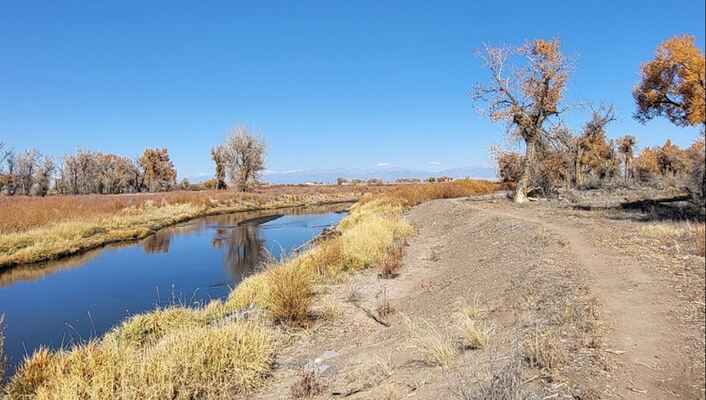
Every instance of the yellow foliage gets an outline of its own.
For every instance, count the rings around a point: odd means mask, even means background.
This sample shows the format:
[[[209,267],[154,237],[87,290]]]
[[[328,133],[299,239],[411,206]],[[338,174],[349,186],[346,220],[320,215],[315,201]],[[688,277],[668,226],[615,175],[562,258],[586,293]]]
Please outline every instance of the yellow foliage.
[[[638,109],[636,116],[642,122],[649,120],[657,116],[665,116],[673,123],[679,126],[700,125],[706,123],[705,110],[705,102],[706,92],[704,84],[706,80],[704,54],[695,44],[693,35],[676,36],[661,43],[657,49],[654,59],[642,65],[641,70],[642,79],[632,94],[636,100]]]

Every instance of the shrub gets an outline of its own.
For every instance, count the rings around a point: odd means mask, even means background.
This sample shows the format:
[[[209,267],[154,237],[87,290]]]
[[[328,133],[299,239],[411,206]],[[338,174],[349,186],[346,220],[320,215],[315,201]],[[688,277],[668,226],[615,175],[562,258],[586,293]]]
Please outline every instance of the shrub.
[[[403,254],[403,247],[399,243],[395,243],[389,247],[386,255],[383,260],[381,264],[381,270],[380,277],[385,278],[391,278],[396,277],[401,266]]]
[[[266,273],[264,285],[267,289],[267,299],[265,305],[272,318],[278,321],[294,323],[302,325],[308,321],[308,310],[312,303],[311,292],[313,280],[311,275],[307,269],[301,268],[295,260],[288,263],[272,268]]]

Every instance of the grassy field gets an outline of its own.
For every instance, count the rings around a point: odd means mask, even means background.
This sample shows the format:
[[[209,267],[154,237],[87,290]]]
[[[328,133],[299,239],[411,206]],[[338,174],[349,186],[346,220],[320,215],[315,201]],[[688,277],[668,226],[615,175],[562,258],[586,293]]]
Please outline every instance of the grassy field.
[[[242,193],[227,191],[188,191],[148,194],[29,197],[0,197],[0,269],[23,264],[54,259],[111,243],[142,238],[163,227],[204,215],[239,211],[310,205],[332,202],[353,201],[368,193],[379,193],[396,189],[396,185],[366,186],[279,186],[266,187],[255,193]]]
[[[257,390],[270,370],[272,360],[278,349],[290,342],[288,334],[294,329],[305,329],[315,323],[325,323],[329,315],[312,307],[317,300],[316,284],[342,281],[351,272],[383,264],[396,241],[414,234],[414,229],[402,218],[405,208],[431,199],[457,197],[486,193],[496,189],[493,183],[475,181],[395,186],[385,193],[366,196],[353,206],[349,215],[340,223],[336,234],[321,241],[317,246],[298,256],[267,267],[264,271],[243,281],[225,301],[214,301],[199,310],[175,306],[132,317],[100,339],[59,352],[39,350],[23,362],[5,389],[7,399],[142,399],[163,398],[190,399],[194,398],[227,399]],[[234,317],[245,310],[253,310],[247,319]]]

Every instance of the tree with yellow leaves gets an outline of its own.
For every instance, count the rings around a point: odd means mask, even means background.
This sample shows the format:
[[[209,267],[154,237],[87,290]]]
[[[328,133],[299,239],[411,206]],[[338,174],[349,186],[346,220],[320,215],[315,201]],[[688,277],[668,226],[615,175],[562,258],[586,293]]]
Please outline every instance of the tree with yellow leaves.
[[[537,165],[540,147],[543,143],[552,140],[553,125],[562,111],[561,103],[568,75],[569,66],[561,51],[560,42],[556,39],[549,40],[537,39],[519,48],[497,47],[486,46],[485,51],[477,53],[491,73],[490,83],[476,85],[472,100],[483,106],[479,111],[493,121],[505,121],[510,137],[519,138],[525,143],[525,149],[521,175],[516,187],[514,199],[519,203],[527,201],[527,192],[531,176]]]
[[[661,43],[653,60],[641,65],[641,81],[634,90],[633,95],[637,103],[636,119],[643,123],[657,116],[664,116],[677,126],[693,126],[706,124],[705,112],[705,62],[704,53],[695,45],[693,36],[685,35],[673,37]]]

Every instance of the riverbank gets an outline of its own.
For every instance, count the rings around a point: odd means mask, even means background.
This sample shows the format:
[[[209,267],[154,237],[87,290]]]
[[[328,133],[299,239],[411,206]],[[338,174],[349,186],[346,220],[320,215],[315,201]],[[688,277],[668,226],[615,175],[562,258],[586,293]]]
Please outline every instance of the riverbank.
[[[92,207],[85,197],[75,196],[47,200],[45,204],[33,199],[26,200],[33,204],[29,210],[22,210],[29,213],[53,213],[44,219],[44,223],[28,221],[31,217],[17,218],[13,225],[5,221],[5,225],[15,228],[0,235],[0,270],[27,264],[49,261],[77,254],[109,244],[140,239],[150,235],[160,229],[192,219],[217,214],[330,204],[356,201],[369,191],[363,190],[356,192],[348,190],[335,191],[326,190],[321,193],[310,192],[267,194],[247,194],[216,192],[172,193],[159,197],[155,195],[132,195],[110,199],[96,198],[98,202],[109,201]],[[0,214],[8,214],[21,208],[14,204],[2,204],[0,208]],[[64,208],[69,217],[57,216],[49,209]],[[26,199],[6,200],[21,202]]]
[[[226,301],[215,301],[200,309],[171,307],[131,318],[100,339],[60,352],[38,351],[22,364],[7,386],[8,398],[110,398],[121,399],[144,398],[202,398],[223,399],[257,390],[271,371],[276,353],[293,342],[300,334],[329,322],[335,317],[335,310],[319,303],[322,295],[319,291],[320,284],[344,281],[351,272],[386,263],[394,243],[415,233],[402,216],[406,207],[434,198],[456,197],[490,192],[496,185],[486,182],[464,181],[445,184],[420,185],[398,188],[390,193],[368,196],[358,202],[332,235],[307,252],[264,269],[262,273],[245,279],[231,294]]]

